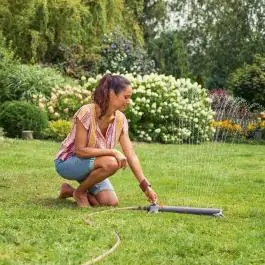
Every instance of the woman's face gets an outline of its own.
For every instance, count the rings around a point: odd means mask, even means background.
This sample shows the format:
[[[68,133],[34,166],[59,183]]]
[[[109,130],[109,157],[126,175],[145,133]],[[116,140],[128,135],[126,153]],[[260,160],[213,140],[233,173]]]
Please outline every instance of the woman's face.
[[[132,94],[132,88],[130,87],[126,87],[126,88],[122,90],[117,96],[113,90],[111,90],[110,95],[110,103],[114,108],[119,110],[121,111],[125,111],[127,108],[129,106]]]

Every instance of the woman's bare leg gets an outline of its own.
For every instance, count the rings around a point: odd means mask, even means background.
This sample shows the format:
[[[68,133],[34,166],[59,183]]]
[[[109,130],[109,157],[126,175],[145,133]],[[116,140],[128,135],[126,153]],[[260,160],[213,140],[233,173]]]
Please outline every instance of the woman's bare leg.
[[[99,205],[104,206],[117,206],[119,203],[118,198],[115,192],[113,191],[104,190],[102,191],[97,193],[95,196],[99,204]]]
[[[89,193],[87,193],[87,198],[90,205],[94,207],[100,206],[100,204],[96,198],[95,195],[93,195]]]
[[[107,191],[101,191],[94,195],[90,193],[87,193],[87,198],[90,206],[95,206],[93,207],[102,206],[117,206],[118,204],[118,199],[114,191],[109,191],[105,190]],[[73,197],[73,192],[76,190],[71,185],[67,183],[63,183],[60,190],[59,197],[61,199],[65,199],[71,197]]]
[[[94,185],[102,181],[108,177],[114,174],[119,168],[116,158],[111,156],[100,156],[102,157],[97,157],[94,163],[94,169],[89,175],[78,187],[75,191],[74,190],[73,196],[77,203],[80,207],[88,207],[89,205],[87,194],[88,189]]]

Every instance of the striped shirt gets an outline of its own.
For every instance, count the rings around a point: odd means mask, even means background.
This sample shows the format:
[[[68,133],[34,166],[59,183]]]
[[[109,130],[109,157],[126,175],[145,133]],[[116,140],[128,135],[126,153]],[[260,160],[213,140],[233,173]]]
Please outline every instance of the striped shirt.
[[[66,160],[69,157],[74,154],[75,150],[75,145],[76,125],[76,121],[77,117],[80,120],[87,132],[88,136],[90,132],[91,117],[92,119],[91,111],[89,110],[81,116],[78,115],[79,111],[79,109],[74,116],[74,121],[73,126],[70,132],[64,141],[62,142],[61,147],[59,151],[56,156],[56,159]],[[116,114],[115,117],[112,123],[110,123],[107,129],[105,137],[103,136],[101,131],[99,127],[97,119],[96,120],[96,143],[95,148],[98,148],[105,149],[103,148],[112,149],[115,147],[116,127]],[[128,122],[124,114],[123,115],[123,125],[122,132],[127,133],[128,133]],[[86,138],[89,139],[89,137]]]

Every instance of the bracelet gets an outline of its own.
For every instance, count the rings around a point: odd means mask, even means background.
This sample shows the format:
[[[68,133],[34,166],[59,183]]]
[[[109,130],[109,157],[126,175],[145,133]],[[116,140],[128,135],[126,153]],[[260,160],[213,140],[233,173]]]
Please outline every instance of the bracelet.
[[[150,183],[148,183],[146,179],[144,179],[140,182],[139,186],[144,193],[146,191],[148,187],[151,187]]]

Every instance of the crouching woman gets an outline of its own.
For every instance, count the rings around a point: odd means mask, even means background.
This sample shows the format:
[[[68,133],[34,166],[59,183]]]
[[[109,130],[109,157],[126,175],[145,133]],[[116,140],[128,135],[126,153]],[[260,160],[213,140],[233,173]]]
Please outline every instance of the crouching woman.
[[[64,182],[61,186],[59,196],[61,198],[73,197],[79,207],[84,207],[104,205],[116,206],[118,203],[118,199],[109,178],[120,169],[126,167],[128,163],[140,187],[150,202],[156,203],[157,199],[157,195],[151,187],[143,172],[138,158],[133,149],[128,133],[128,122],[123,112],[129,105],[132,94],[132,89],[128,80],[121,76],[108,74],[101,79],[92,97],[92,103],[83,106],[78,110],[74,116],[74,123],[71,131],[63,142],[55,160],[55,168],[59,175],[65,179],[79,181],[79,186],[75,189],[70,185]],[[115,144],[120,143],[123,153],[115,149]]]

